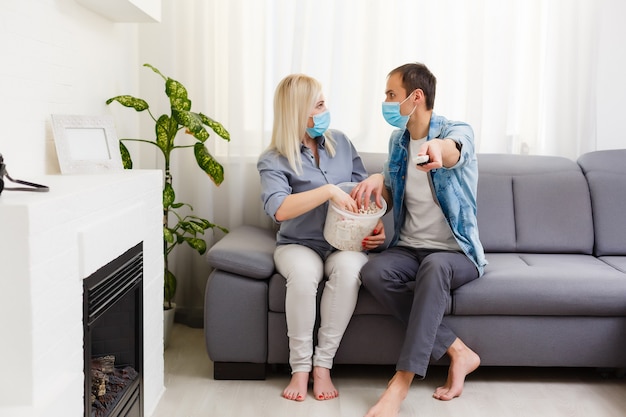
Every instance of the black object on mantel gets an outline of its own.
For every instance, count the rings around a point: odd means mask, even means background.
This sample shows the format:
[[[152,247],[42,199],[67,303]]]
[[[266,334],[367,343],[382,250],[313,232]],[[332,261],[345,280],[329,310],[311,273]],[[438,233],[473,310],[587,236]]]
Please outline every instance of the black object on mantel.
[[[39,184],[12,178],[11,177],[6,170],[6,165],[4,164],[4,160],[2,154],[0,154],[0,195],[3,190],[21,191],[45,192],[49,191],[49,187],[44,185]],[[28,187],[4,187],[4,176],[10,181],[19,184],[27,186]]]

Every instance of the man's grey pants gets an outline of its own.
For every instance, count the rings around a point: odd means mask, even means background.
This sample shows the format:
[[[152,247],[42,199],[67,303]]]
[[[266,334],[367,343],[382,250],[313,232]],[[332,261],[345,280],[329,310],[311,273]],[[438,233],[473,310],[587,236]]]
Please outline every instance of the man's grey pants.
[[[373,256],[361,270],[362,285],[384,306],[406,326],[406,334],[395,370],[403,370],[415,373],[417,378],[424,378],[431,357],[436,360],[440,359],[456,338],[455,334],[442,323],[451,291],[479,277],[478,270],[469,258],[461,252],[439,251],[395,246]]]

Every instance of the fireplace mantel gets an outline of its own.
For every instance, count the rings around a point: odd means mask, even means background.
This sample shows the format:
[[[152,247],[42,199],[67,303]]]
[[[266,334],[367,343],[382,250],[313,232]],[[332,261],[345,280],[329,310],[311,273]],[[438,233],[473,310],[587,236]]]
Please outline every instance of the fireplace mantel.
[[[133,170],[110,174],[45,176],[31,180],[50,186],[49,193],[20,192],[5,190],[0,197],[0,282],[3,296],[0,302],[0,327],[3,332],[0,355],[3,360],[3,376],[0,380],[0,415],[23,416],[80,416],[83,412],[83,373],[82,280],[138,242],[144,242],[144,363],[145,391],[144,404],[147,416],[154,410],[163,391],[162,292],[163,267],[162,252],[162,172],[157,170]]]

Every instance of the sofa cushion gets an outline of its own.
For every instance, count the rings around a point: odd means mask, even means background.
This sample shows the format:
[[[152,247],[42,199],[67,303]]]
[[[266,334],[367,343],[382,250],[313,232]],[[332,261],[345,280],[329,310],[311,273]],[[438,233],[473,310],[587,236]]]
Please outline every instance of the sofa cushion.
[[[279,274],[274,274],[270,280],[269,285],[269,308],[270,312],[285,313],[285,299],[286,293],[285,278]],[[355,308],[354,315],[390,315],[389,311],[385,308],[362,286],[359,293],[357,304]],[[452,310],[452,301],[449,297],[447,308],[444,314],[450,314]],[[321,282],[318,291],[318,304],[324,287],[324,282]]]
[[[457,315],[517,315],[586,316],[626,316],[626,274],[590,255],[567,254],[519,254],[491,253],[486,256],[489,262],[482,277],[455,290],[453,294],[453,312]]]
[[[593,207],[593,216],[595,229],[595,252],[596,256],[613,255],[626,255],[626,224],[622,211],[626,204],[626,149],[612,150],[591,152],[581,156],[578,161],[587,179],[589,185]]]
[[[603,256],[598,258],[599,259],[622,272],[626,273],[626,256]]]
[[[364,165],[369,175],[376,173],[382,173],[384,165],[388,157],[387,153],[364,152],[360,152],[359,154]]]
[[[591,203],[587,182],[580,168],[575,162],[561,157],[495,154],[478,154],[479,174],[477,204],[477,212],[480,237],[486,252],[576,253],[591,254],[593,249],[593,226],[591,210]]]
[[[275,235],[273,231],[254,226],[242,225],[232,230],[210,248],[207,254],[207,261],[213,268],[248,277],[260,279],[265,279],[270,277],[274,271],[274,264],[273,255],[276,243]]]

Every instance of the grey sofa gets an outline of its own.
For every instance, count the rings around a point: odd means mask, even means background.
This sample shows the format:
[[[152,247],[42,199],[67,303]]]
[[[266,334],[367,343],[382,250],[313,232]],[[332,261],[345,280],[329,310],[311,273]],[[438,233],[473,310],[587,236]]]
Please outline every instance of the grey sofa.
[[[590,152],[573,161],[562,157],[479,154],[478,218],[480,234],[489,262],[483,277],[457,289],[451,294],[445,321],[480,356],[484,366],[536,366],[626,368],[626,218],[622,213],[626,205],[626,150]],[[214,363],[214,379],[263,379],[268,365],[289,363],[284,308],[285,286],[283,277],[275,272],[272,257],[275,231],[244,225],[233,230],[209,250],[207,260],[213,268],[206,286],[205,301],[205,336],[208,355]],[[403,336],[403,327],[362,287],[356,309],[336,356],[335,364],[395,364]],[[369,172],[380,172],[385,154],[362,154]],[[391,231],[391,217],[385,215],[386,230]]]

